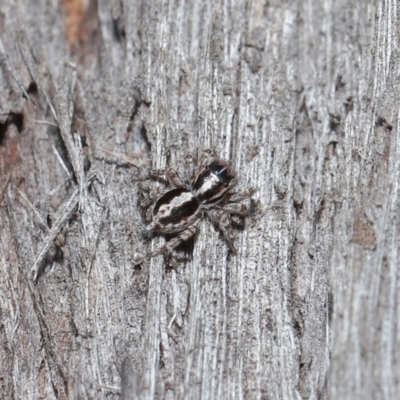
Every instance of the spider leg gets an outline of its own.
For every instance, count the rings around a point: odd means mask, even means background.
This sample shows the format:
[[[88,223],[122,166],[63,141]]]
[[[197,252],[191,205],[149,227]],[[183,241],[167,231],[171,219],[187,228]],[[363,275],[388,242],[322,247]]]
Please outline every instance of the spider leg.
[[[216,157],[214,151],[210,149],[207,149],[203,151],[199,159],[198,164],[199,169],[200,169],[210,163],[212,159]]]
[[[165,256],[165,262],[166,266],[170,266],[173,269],[178,269],[179,267],[179,263],[186,262],[190,259],[188,257],[184,257],[178,256],[175,254],[171,252],[172,253],[167,253]]]
[[[179,188],[187,188],[187,186],[181,179],[178,174],[176,170],[172,168],[165,168],[167,169],[153,170],[150,172],[150,176],[153,177],[157,178],[165,176],[172,187]]]
[[[144,260],[153,258],[154,257],[163,254],[171,253],[173,249],[179,246],[181,243],[186,241],[196,233],[197,227],[197,222],[196,224],[191,225],[185,230],[181,232],[175,237],[167,242],[164,246],[156,250],[147,253],[146,255],[135,260],[135,263],[138,264],[142,263]]]
[[[194,170],[193,157],[191,154],[187,154],[185,158],[185,167],[188,181],[190,182],[193,180],[194,176]]]
[[[229,197],[227,195],[227,202],[230,203],[236,203],[244,200],[249,198],[255,193],[255,189],[253,188],[248,188],[248,189],[241,193],[234,193]]]
[[[152,204],[165,192],[165,188],[157,187],[152,189],[149,193],[143,194],[144,198],[140,201],[140,206],[145,209],[149,207]]]
[[[229,215],[224,209],[220,208],[217,209],[215,208],[213,209],[206,210],[206,214],[210,219],[218,228],[222,233],[228,245],[228,246],[232,253],[236,254],[237,251],[233,243],[234,239],[234,233],[230,223]]]
[[[218,207],[217,205],[216,209],[221,210],[222,210],[226,213],[239,216],[239,217],[244,218],[248,217],[250,213],[250,207],[244,204],[229,204],[223,207]]]

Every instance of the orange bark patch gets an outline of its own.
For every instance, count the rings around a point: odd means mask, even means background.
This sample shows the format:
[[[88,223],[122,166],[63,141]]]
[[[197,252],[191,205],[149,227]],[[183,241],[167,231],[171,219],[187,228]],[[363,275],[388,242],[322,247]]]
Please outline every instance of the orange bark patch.
[[[363,214],[358,215],[353,224],[353,233],[352,242],[360,245],[367,249],[374,249],[376,245],[376,236],[373,223]]]
[[[80,31],[83,19],[85,15],[86,9],[86,5],[84,0],[64,0],[64,5],[66,12],[66,34],[67,40],[70,46],[74,45],[80,38]]]

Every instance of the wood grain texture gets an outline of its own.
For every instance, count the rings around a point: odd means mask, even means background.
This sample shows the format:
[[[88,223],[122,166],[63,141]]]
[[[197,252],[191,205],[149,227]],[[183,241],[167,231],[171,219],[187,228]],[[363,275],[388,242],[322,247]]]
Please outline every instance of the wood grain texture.
[[[91,399],[395,399],[399,392],[399,206],[400,14],[396,0],[368,2],[328,1],[135,1],[16,2],[5,0],[0,3],[0,398]],[[239,177],[239,188],[256,187],[256,211],[236,237],[237,255],[231,255],[219,232],[205,220],[200,226],[190,258],[171,271],[160,256],[136,268],[133,256],[162,245],[164,238],[145,239],[138,201],[148,169],[172,166],[183,172],[184,156],[211,147],[234,165]],[[101,149],[130,157],[135,167]]]

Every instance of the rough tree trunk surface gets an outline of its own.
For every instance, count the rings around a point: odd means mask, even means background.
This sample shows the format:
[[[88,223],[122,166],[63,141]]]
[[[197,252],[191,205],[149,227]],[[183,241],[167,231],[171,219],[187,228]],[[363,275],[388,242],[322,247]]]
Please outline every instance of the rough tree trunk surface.
[[[0,343],[0,398],[5,399],[380,399],[394,399],[400,394],[399,265],[400,62],[400,11],[397,0],[367,1],[159,1],[21,1],[3,0],[0,5]],[[190,258],[171,270],[160,256],[135,268],[134,256],[160,246],[165,238],[143,238],[138,200],[149,168],[175,167],[182,172],[184,156],[211,147],[232,163],[239,176],[239,190],[254,186],[255,211],[242,231],[236,231],[237,255],[231,255],[220,233],[206,220],[201,223]],[[101,149],[128,156],[137,167],[131,166]]]

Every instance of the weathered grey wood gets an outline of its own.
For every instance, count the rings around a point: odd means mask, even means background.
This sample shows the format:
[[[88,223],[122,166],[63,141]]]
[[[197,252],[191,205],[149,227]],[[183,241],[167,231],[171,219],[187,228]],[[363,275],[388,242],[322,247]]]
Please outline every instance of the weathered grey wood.
[[[82,20],[61,2],[16,2],[7,0],[0,3],[0,398],[90,399],[88,398],[161,399],[393,399],[399,396],[399,187],[399,96],[400,16],[396,0],[375,2],[321,1],[230,2],[195,0],[184,2],[115,0],[72,4],[85,12]],[[134,269],[134,255],[162,245],[164,238],[144,239],[138,200],[149,163],[155,168],[170,165],[182,170],[184,156],[211,147],[233,163],[239,175],[239,188],[256,187],[257,210],[237,238],[238,256],[231,255],[219,234],[207,221],[201,224],[191,258],[174,271],[164,267],[162,256]],[[101,149],[131,157],[136,169]],[[76,32],[69,24],[79,19]]]

